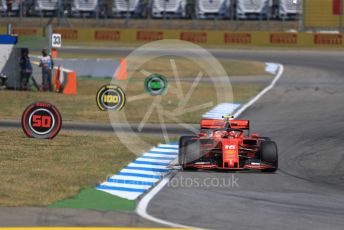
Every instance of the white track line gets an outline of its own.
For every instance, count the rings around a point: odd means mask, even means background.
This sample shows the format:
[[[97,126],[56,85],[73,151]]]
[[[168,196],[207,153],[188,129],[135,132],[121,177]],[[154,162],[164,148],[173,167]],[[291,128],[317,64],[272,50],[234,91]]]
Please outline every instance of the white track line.
[[[281,64],[279,64],[278,72],[277,74],[271,83],[253,98],[248,102],[242,106],[239,110],[235,112],[234,117],[235,118],[236,118],[248,108],[254,104],[257,101],[265,94],[274,87],[277,81],[279,80],[283,73],[284,69],[283,65]]]
[[[154,176],[162,176],[166,173],[157,172],[153,171],[148,171],[133,169],[127,169],[125,168],[123,169],[119,172],[127,173],[142,174]]]
[[[168,160],[164,159],[153,159],[138,157],[140,158],[138,158],[134,161],[142,161],[156,163],[169,163],[173,160],[171,159],[166,159]]]
[[[110,179],[119,180],[130,180],[144,182],[151,182],[155,183],[159,181],[161,179],[153,178],[148,178],[132,176],[126,176],[118,175],[114,175],[110,177]]]
[[[149,203],[154,197],[165,185],[169,183],[170,179],[172,178],[172,174],[170,174],[162,180],[161,180],[156,187],[155,187],[144,196],[139,202],[136,211],[138,215],[150,221],[166,225],[171,227],[180,228],[184,228],[201,229],[190,226],[182,225],[157,218],[149,214],[148,215],[147,208],[149,204]],[[261,97],[274,87],[276,83],[280,78],[283,74],[284,68],[282,64],[279,64],[278,72],[277,74],[271,83],[258,94],[248,102],[239,109],[233,116],[236,118],[248,108],[261,98]]]
[[[138,215],[144,218],[154,222],[169,226],[175,228],[186,228],[191,229],[189,228],[196,229],[200,229],[194,227],[178,224],[160,219],[153,216],[147,213],[147,207],[152,198],[167,184],[168,184],[171,178],[172,178],[172,174],[170,174],[166,177],[162,179],[156,187],[155,187],[142,198],[138,204],[136,211]]]
[[[160,154],[169,153],[178,153],[178,149],[168,149],[156,147],[153,148],[147,152],[155,151],[153,152],[159,152]]]
[[[121,183],[109,182],[104,182],[99,185],[103,186],[116,187],[125,188],[129,188],[142,189],[146,190],[150,188],[153,185],[145,185],[144,182],[139,182],[136,184]],[[105,188],[104,190],[106,190]]]
[[[146,153],[142,156],[156,157],[163,158],[167,158],[165,157],[170,158],[171,158],[172,161],[174,159],[178,156],[174,155],[159,154],[155,153]]]

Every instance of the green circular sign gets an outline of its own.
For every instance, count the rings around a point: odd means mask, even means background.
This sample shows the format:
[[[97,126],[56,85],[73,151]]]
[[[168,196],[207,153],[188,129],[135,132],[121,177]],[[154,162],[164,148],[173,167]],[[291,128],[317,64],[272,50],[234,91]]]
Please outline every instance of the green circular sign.
[[[159,74],[152,74],[146,78],[144,84],[145,92],[153,96],[161,95],[165,94],[167,89],[168,83],[165,77]]]

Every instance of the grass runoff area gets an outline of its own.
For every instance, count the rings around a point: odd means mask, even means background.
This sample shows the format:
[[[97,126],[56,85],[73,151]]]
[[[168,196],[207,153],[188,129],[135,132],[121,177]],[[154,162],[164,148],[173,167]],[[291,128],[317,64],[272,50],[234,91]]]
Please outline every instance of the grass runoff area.
[[[97,107],[95,98],[98,90],[102,85],[107,84],[111,82],[111,78],[94,78],[82,77],[78,78],[77,95],[73,96],[53,93],[48,93],[32,91],[0,91],[0,95],[3,100],[0,100],[0,115],[1,119],[10,119],[19,120],[26,106],[35,101],[46,101],[52,103],[60,110],[64,122],[68,121],[100,123],[109,123],[109,116],[107,112],[101,112]],[[170,59],[160,59],[148,62],[141,68],[151,73],[158,73],[163,75],[168,79],[169,83],[168,89],[166,95],[162,96],[161,104],[166,111],[174,111],[190,90],[194,81],[200,70],[198,66],[190,61],[181,59],[175,59],[176,66],[181,80],[181,86],[183,90],[184,97],[180,99],[172,89],[177,87],[170,61]],[[129,84],[124,89],[128,101],[123,109],[128,122],[140,122],[147,112],[148,108],[156,97],[147,95],[144,90],[144,81],[145,75],[139,70],[135,70]],[[211,102],[213,107],[220,102],[216,99],[216,88],[213,83],[209,82],[209,76],[204,75],[199,83],[194,90],[185,107],[195,106]],[[223,61],[222,64],[229,76],[239,75],[265,75],[265,63],[245,61]],[[242,82],[231,83],[233,90],[233,98],[234,102],[244,102],[259,92],[264,86],[263,84]],[[198,123],[201,115],[211,109],[211,106],[188,113],[176,114],[179,120],[186,123]],[[158,122],[157,115],[154,111],[147,122],[154,123]],[[144,96],[139,100],[132,101],[139,95]],[[123,85],[124,81],[116,81],[116,84]],[[170,120],[166,123],[175,123],[175,120]],[[128,74],[131,74],[130,69]]]
[[[106,134],[94,134],[90,135],[63,131],[54,140],[46,140],[27,138],[21,130],[0,130],[0,178],[1,182],[0,191],[0,206],[39,206],[64,207],[85,208],[103,210],[131,210],[135,207],[135,203],[122,199],[118,198],[110,200],[110,196],[102,192],[94,190],[95,185],[102,182],[108,177],[125,166],[130,161],[137,157],[130,153],[126,148],[114,135]],[[154,146],[161,141],[158,137],[152,138],[144,137],[143,139]],[[73,197],[81,191],[81,193],[73,199],[62,200]]]
[[[80,191],[78,195],[74,197],[56,202],[49,206],[51,208],[64,208],[85,209],[89,209],[107,211],[134,211],[136,207],[136,201],[129,200],[125,199],[97,190],[93,188],[87,188]]]

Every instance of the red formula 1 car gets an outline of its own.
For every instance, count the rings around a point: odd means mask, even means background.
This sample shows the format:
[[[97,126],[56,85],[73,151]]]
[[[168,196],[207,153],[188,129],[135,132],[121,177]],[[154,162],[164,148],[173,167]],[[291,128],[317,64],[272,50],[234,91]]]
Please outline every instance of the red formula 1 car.
[[[230,120],[231,116],[224,116],[224,119],[203,119],[200,123],[201,128],[198,136],[182,136],[179,141],[179,163],[183,169],[210,169],[239,170],[252,169],[270,172],[276,171],[278,167],[278,158],[277,145],[267,137],[262,137],[257,134],[249,134],[249,120]]]

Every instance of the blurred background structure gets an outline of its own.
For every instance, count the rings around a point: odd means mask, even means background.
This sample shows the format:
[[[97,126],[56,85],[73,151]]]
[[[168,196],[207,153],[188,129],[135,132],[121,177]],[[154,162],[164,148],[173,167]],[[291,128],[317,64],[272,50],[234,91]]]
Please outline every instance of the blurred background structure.
[[[228,31],[245,33],[260,32],[287,32],[291,33],[302,32],[325,33],[343,33],[344,20],[343,15],[344,0],[0,0],[0,28],[2,32],[8,24],[13,28],[12,34],[18,34],[22,36],[35,35],[47,35],[46,29],[49,24],[54,28],[54,32],[62,34],[63,41],[117,41],[126,42],[130,40],[150,41],[166,38],[174,38],[180,36],[184,40],[196,42],[208,40],[204,34],[192,35],[192,39],[186,38],[184,33],[179,35],[175,32],[171,37],[171,30],[200,31],[200,32],[215,31],[224,32]],[[280,39],[285,40],[285,44],[294,43],[298,45],[299,41],[305,45],[313,42],[311,38],[302,38],[296,39],[295,35],[283,35],[282,37],[275,35]],[[341,43],[342,35],[335,37],[331,35],[324,39],[329,43]],[[231,39],[246,41],[247,34],[230,35]],[[260,36],[253,36],[254,44],[261,44]],[[138,31],[136,36],[130,29],[147,30],[145,31]],[[108,31],[91,31],[91,29],[108,29]],[[217,34],[209,35],[209,39],[213,41]],[[25,38],[21,37],[20,43]],[[94,32],[94,36],[89,34]],[[314,40],[319,40],[317,36]]]
[[[96,27],[119,28],[139,28],[182,29],[211,30],[254,31],[302,31],[307,29],[307,20],[317,20],[322,21],[321,15],[323,11],[311,8],[314,2],[319,2],[323,5],[329,4],[332,0],[323,1],[319,0],[0,0],[0,13],[2,26],[9,23],[16,27],[35,26],[43,26],[50,23],[59,27]],[[343,0],[334,0],[339,8],[341,8]],[[342,26],[342,23],[338,23],[337,27]]]
[[[48,22],[52,22],[61,27],[100,27],[133,28],[193,29],[236,30],[264,30],[283,31],[294,30],[298,31],[315,30],[334,30],[343,31],[343,0],[0,0],[0,9],[1,23],[10,23],[16,26],[42,26]]]

